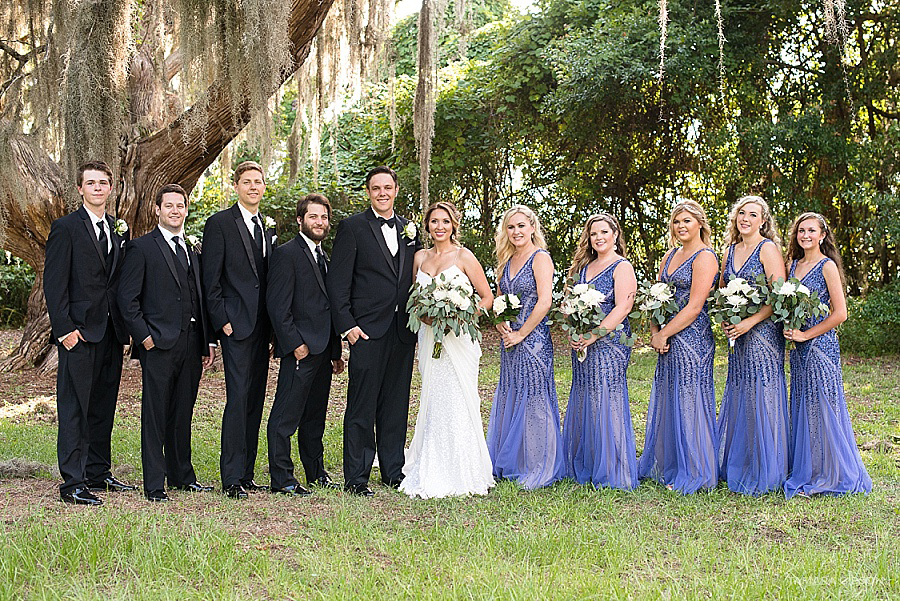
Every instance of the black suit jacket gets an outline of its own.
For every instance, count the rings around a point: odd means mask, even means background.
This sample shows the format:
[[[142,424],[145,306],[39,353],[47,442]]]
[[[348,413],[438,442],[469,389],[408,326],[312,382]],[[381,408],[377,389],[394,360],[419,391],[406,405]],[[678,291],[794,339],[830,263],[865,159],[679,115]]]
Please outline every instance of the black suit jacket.
[[[111,316],[117,341],[122,344],[128,343],[128,335],[117,307],[116,290],[127,235],[121,236],[114,231],[114,220],[107,214],[106,219],[112,243],[112,261],[110,271],[106,273],[106,263],[93,224],[97,219],[82,206],[78,210],[54,221],[46,244],[44,272],[44,290],[54,341],[59,344],[58,339],[78,329],[86,341],[96,343],[102,340]]]
[[[118,302],[127,329],[136,344],[140,344],[150,335],[155,346],[163,350],[169,350],[175,345],[182,331],[182,302],[190,303],[189,289],[182,289],[175,266],[176,257],[159,228],[154,228],[151,232],[130,242],[120,276],[118,291]],[[193,275],[200,306],[200,330],[207,345],[214,341],[206,310],[203,304],[203,294],[200,276],[201,264],[200,255],[188,247],[188,257],[193,268],[189,275]],[[208,354],[208,347],[203,347],[201,354]]]
[[[234,338],[239,341],[247,338],[254,331],[259,313],[260,287],[264,282],[258,273],[253,254],[253,240],[244,222],[239,208],[236,204],[209,217],[205,225],[203,240],[203,270],[202,277],[207,298],[207,307],[213,330],[218,333],[227,322],[232,324]],[[275,242],[275,228],[267,228],[264,237],[266,261],[270,260]]]
[[[380,225],[373,210],[369,208],[365,211],[346,218],[339,223],[332,251],[331,266],[328,276],[327,286],[332,305],[332,313],[336,330],[342,333],[358,325],[370,338],[380,338],[386,334],[394,317],[395,309],[399,307],[398,318],[399,337],[405,342],[412,343],[416,337],[407,329],[408,316],[406,305],[413,278],[412,269],[414,253],[422,247],[417,236],[411,240],[401,234],[408,221],[395,213],[399,224],[399,269],[394,266],[393,258],[385,242]]]
[[[306,344],[311,354],[319,354],[326,350],[328,343],[332,342],[331,359],[340,358],[341,348],[340,341],[332,324],[331,308],[324,281],[315,259],[305,240],[298,235],[292,240],[274,249],[270,265],[267,293],[267,307],[276,339],[276,354],[280,357],[288,356],[299,346]]]

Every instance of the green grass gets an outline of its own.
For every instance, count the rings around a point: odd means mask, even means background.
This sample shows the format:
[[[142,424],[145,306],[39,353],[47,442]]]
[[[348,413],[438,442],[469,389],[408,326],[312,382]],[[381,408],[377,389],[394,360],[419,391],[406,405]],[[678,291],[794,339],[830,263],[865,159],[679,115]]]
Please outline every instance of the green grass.
[[[168,506],[150,506],[137,494],[105,495],[106,505],[99,509],[66,506],[56,500],[56,482],[49,477],[2,481],[0,495],[0,599],[394,599],[607,599],[717,599],[721,598],[858,599],[900,598],[900,408],[896,402],[900,373],[899,359],[846,360],[845,387],[863,457],[876,485],[872,495],[786,501],[781,494],[749,499],[722,488],[685,497],[646,482],[633,492],[598,491],[565,481],[545,490],[527,492],[503,482],[487,497],[420,501],[377,486],[375,500],[353,498],[329,490],[301,500],[258,494],[243,503],[216,496],[174,493]],[[26,420],[0,421],[0,458],[19,457],[55,463],[55,425]],[[201,481],[214,482],[217,474],[221,397],[207,394],[197,406],[193,455]],[[640,449],[655,358],[651,352],[636,351],[629,375],[634,425]],[[138,419],[132,414],[118,417],[113,449],[115,461],[134,466],[133,481],[140,478]],[[326,465],[339,476],[341,429],[339,406],[346,380],[338,380],[326,435]],[[485,418],[498,372],[496,348],[486,344],[481,377]],[[569,358],[558,353],[556,365],[560,404],[564,407],[569,383]],[[717,389],[721,392],[727,358],[721,353],[716,360]],[[262,436],[257,474],[266,481],[265,440]]]

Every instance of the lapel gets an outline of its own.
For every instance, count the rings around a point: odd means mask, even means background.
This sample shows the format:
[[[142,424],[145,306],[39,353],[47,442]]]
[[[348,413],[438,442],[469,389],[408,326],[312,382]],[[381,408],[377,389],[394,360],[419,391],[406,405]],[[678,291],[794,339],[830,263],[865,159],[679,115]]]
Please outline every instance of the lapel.
[[[190,270],[193,274],[195,286],[198,295],[201,295],[200,266],[200,262],[199,255],[190,244],[186,244],[187,247],[191,270]],[[201,299],[201,314],[203,310],[203,303]]]
[[[171,248],[158,228],[155,228],[151,234],[154,238],[171,273],[175,281],[179,288],[181,287],[174,261],[175,258]]]
[[[94,222],[91,215],[83,205],[77,210],[77,212],[81,218],[96,251],[99,259],[105,271],[105,262],[96,232],[94,228]]]
[[[237,229],[247,256],[250,266],[255,276],[259,281],[259,276],[254,258],[252,246],[253,242],[251,238],[242,214],[236,202],[232,207],[232,212]]]
[[[258,213],[263,233],[265,252],[264,260],[265,260],[267,265],[272,252],[272,237],[275,235],[274,228],[267,228],[265,225],[265,218],[262,213]]]
[[[111,216],[107,215],[106,217],[108,229],[109,229],[113,256],[112,265],[110,269],[110,278],[115,271],[116,271],[117,265],[120,260],[121,250],[121,245],[124,238],[115,232],[115,223]]]
[[[395,213],[395,216],[397,223],[398,246],[399,260],[399,269],[398,280],[400,279],[399,274],[405,273],[405,265],[407,256],[406,247],[406,238],[401,234],[408,221]]]
[[[366,211],[366,216],[377,243],[381,249],[389,267],[396,277],[398,272],[394,265],[393,258],[387,246],[379,223],[374,212],[371,207]],[[398,254],[401,251],[398,239]],[[402,256],[401,254],[401,269],[402,267]]]
[[[326,287],[317,262],[307,243],[299,234],[295,239],[295,242],[300,246],[300,250],[310,263],[314,274],[319,285],[323,292],[327,295]],[[326,267],[328,262],[326,256]]]

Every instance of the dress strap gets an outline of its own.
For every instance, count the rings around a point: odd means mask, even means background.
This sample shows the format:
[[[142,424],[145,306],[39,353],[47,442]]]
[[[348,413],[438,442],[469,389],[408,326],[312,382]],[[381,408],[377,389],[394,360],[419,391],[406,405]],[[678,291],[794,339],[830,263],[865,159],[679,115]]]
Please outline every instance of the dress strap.
[[[664,276],[669,274],[669,266],[672,258],[677,251],[678,250],[673,248],[667,254],[663,272]]]

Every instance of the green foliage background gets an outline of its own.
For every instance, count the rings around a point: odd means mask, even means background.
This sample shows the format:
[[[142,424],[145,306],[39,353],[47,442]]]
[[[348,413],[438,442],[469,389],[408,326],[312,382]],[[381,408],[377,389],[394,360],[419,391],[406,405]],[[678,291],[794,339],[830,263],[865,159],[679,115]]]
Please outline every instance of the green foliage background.
[[[517,202],[531,205],[540,215],[558,272],[567,268],[585,218],[603,210],[620,218],[638,277],[652,277],[666,247],[668,211],[679,198],[693,198],[707,207],[717,247],[721,244],[730,204],[751,192],[766,197],[786,238],[792,218],[807,209],[823,213],[836,235],[845,264],[854,324],[843,329],[860,342],[852,348],[884,347],[872,329],[884,321],[860,299],[883,288],[888,298],[900,273],[900,110],[900,3],[896,0],[851,0],[846,3],[848,34],[845,45],[828,41],[821,2],[739,0],[723,5],[724,28],[723,81],[719,80],[719,52],[713,0],[670,0],[664,79],[658,79],[660,38],[657,0],[542,0],[528,14],[517,13],[506,0],[473,0],[464,56],[460,51],[454,6],[449,7],[441,42],[430,188],[432,197],[456,202],[464,216],[462,240],[491,272],[494,231],[501,212]],[[421,214],[418,159],[413,135],[412,108],[415,86],[416,14],[400,21],[393,30],[394,79],[369,84],[362,99],[324,126],[317,178],[309,159],[299,165],[297,182],[288,182],[287,139],[298,113],[295,94],[287,87],[276,115],[274,164],[270,170],[264,212],[276,218],[281,239],[294,235],[294,203],[311,190],[325,193],[335,205],[335,221],[366,206],[361,180],[372,165],[389,164],[400,173],[399,212],[413,218]],[[187,232],[200,235],[206,215],[233,201],[233,193],[216,182],[222,176],[215,165],[195,193]],[[258,158],[259,151],[242,146],[231,159]]]

